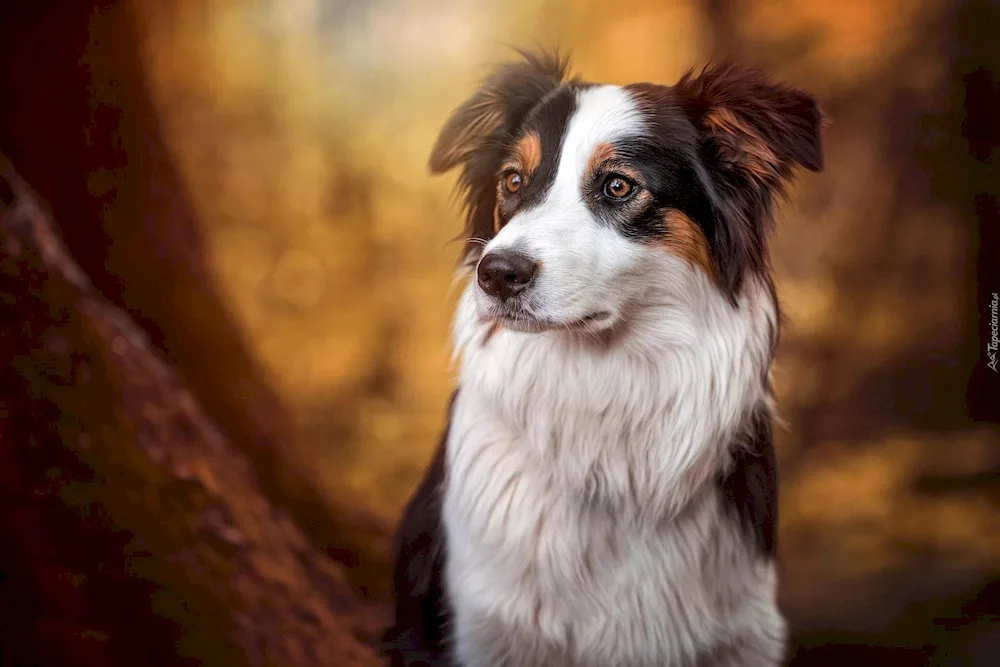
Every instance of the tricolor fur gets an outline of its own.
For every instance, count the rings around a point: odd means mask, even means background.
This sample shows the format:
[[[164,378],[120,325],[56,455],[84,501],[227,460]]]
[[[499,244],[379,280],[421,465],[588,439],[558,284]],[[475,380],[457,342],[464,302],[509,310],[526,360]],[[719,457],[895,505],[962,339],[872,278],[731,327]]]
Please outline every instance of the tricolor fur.
[[[730,64],[710,68],[672,85],[605,86],[567,80],[565,62],[531,55],[501,68],[447,121],[430,160],[435,173],[459,167],[468,208],[466,272],[471,274],[453,323],[460,378],[438,454],[401,523],[396,573],[396,622],[385,635],[393,664],[468,667],[661,667],[679,665],[777,665],[783,657],[786,630],[776,599],[775,545],[777,484],[771,435],[769,370],[778,334],[779,313],[768,265],[767,240],[773,204],[795,165],[821,169],[820,114],[812,97]]]

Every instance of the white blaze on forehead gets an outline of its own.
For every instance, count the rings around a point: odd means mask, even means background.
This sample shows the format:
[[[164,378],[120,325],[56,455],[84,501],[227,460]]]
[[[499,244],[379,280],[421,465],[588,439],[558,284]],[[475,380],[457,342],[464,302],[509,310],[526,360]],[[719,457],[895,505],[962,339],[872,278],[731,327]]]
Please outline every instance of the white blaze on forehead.
[[[538,318],[553,322],[572,322],[596,313],[610,313],[613,317],[644,283],[635,280],[634,275],[650,258],[649,249],[628,239],[613,226],[602,223],[584,201],[582,187],[595,152],[604,144],[612,144],[644,132],[644,119],[637,105],[628,92],[617,86],[599,86],[576,92],[576,106],[566,125],[553,181],[540,202],[517,212],[486,247],[487,253],[499,248],[511,248],[533,259],[541,266],[524,298],[528,311]]]
[[[643,127],[642,115],[634,100],[624,89],[618,86],[604,85],[585,89],[577,92],[577,105],[566,130],[552,194],[559,198],[569,195],[579,198],[582,181],[589,160],[599,145],[614,142],[622,138],[639,134]]]

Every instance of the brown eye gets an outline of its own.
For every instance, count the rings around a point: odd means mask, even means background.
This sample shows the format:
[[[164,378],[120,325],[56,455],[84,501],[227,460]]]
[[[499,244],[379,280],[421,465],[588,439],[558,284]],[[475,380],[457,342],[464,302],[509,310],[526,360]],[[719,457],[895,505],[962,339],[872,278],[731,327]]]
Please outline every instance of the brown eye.
[[[520,173],[516,171],[511,171],[503,176],[503,186],[507,193],[512,194],[516,193],[522,185],[522,177]]]
[[[627,179],[623,177],[615,175],[611,175],[605,181],[603,188],[604,195],[609,198],[618,200],[622,200],[628,197],[633,191],[635,187],[633,183]]]

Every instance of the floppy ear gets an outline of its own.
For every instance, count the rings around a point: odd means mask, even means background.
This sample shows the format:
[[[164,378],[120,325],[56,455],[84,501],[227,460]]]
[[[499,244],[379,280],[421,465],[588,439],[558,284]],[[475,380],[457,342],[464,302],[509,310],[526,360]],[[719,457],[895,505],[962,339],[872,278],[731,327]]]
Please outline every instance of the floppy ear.
[[[433,148],[429,162],[430,172],[441,173],[458,166],[462,167],[459,188],[464,196],[467,216],[465,235],[486,240],[494,235],[493,211],[496,201],[496,176],[507,144],[530,110],[564,81],[569,63],[556,55],[521,52],[523,61],[501,65],[485,81],[474,95],[455,110],[442,129]],[[477,254],[482,245],[470,244],[469,254]]]
[[[823,166],[821,140],[822,114],[814,98],[807,93],[772,81],[760,71],[726,62],[705,68],[697,77],[690,71],[674,86],[680,103],[701,138],[701,153],[716,193],[717,216],[713,249],[731,298],[735,298],[747,269],[763,270],[766,264],[765,241],[771,222],[771,211],[774,198],[782,194],[796,165],[820,172]]]
[[[432,173],[441,173],[469,160],[472,155],[491,140],[514,130],[531,108],[563,81],[568,70],[568,62],[553,54],[520,52],[523,61],[500,65],[484,82],[475,94],[455,110],[440,132],[430,158],[429,165]]]

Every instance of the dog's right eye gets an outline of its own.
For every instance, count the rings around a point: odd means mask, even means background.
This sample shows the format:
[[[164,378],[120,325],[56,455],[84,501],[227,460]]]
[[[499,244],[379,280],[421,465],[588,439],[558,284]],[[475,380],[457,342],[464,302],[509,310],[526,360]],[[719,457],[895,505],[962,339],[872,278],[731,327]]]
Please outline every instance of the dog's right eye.
[[[502,177],[503,187],[508,194],[514,194],[519,190],[522,184],[522,176],[518,171],[512,170],[505,173]]]
[[[606,197],[613,200],[625,200],[632,194],[635,188],[634,184],[627,178],[614,174],[608,176],[603,185],[603,192]]]

